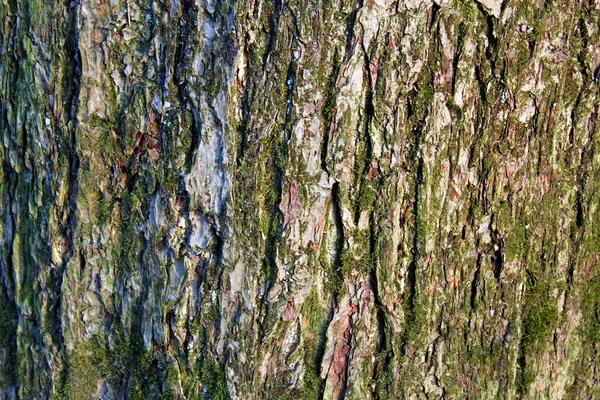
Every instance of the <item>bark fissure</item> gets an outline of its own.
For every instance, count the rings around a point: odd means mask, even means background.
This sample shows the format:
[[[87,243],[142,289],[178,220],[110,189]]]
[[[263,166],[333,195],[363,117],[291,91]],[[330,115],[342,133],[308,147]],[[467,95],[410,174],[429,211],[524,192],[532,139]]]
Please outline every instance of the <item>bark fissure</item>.
[[[179,31],[176,40],[177,45],[175,50],[174,79],[177,85],[179,100],[182,106],[182,111],[191,113],[192,119],[192,123],[190,127],[190,146],[186,155],[186,172],[190,171],[195,161],[200,138],[201,126],[202,122],[195,104],[191,99],[187,89],[188,84],[187,79],[188,58],[187,39],[194,28],[195,30],[195,24],[190,22],[197,13],[197,9],[191,0],[184,0],[181,5],[182,9],[179,24]],[[209,70],[209,66],[205,66],[205,70]],[[204,79],[212,80],[212,76]]]
[[[343,271],[343,262],[342,258],[344,251],[346,240],[343,220],[341,212],[340,193],[339,183],[335,182],[332,186],[331,192],[332,216],[335,228],[335,241],[333,259],[333,272],[334,276],[330,278],[335,282],[332,293],[332,299],[336,310],[338,307],[338,299],[340,286],[342,285],[344,280]]]
[[[323,118],[323,124],[322,137],[320,147],[320,165],[322,170],[329,174],[327,163],[328,153],[328,149],[330,138],[330,133],[332,129],[337,106],[336,101],[337,97],[336,82],[338,78],[340,68],[338,51],[336,47],[334,50],[333,62],[333,66],[324,88],[325,92],[324,94],[322,110]]]
[[[600,8],[596,2],[483,0],[439,2],[289,1],[79,1],[6,0],[0,4],[0,304],[0,398],[287,398],[291,399],[490,398],[593,398],[597,392],[600,332],[600,275],[598,271],[598,76],[600,69]]]
[[[382,267],[374,256],[378,254],[376,238],[378,237],[376,231],[377,224],[374,217],[374,213],[371,213],[370,220],[370,229],[369,252],[371,265],[369,271],[369,279],[370,287],[373,292],[373,297],[377,321],[377,331],[378,337],[374,355],[375,360],[373,368],[373,375],[371,379],[371,397],[376,400],[380,399],[380,394],[388,391],[387,379],[392,358],[392,353],[388,348],[388,341],[387,334],[388,326],[385,307],[382,301],[379,290],[378,269]]]
[[[82,74],[82,65],[79,47],[79,34],[78,30],[79,12],[79,5],[71,3],[69,7],[69,14],[68,29],[65,36],[67,42],[65,63],[64,67],[68,72],[64,79],[67,87],[66,94],[66,105],[64,119],[67,123],[69,128],[65,133],[68,138],[68,153],[66,157],[69,165],[67,203],[63,218],[62,232],[65,236],[59,243],[63,245],[63,239],[67,243],[66,255],[61,265],[53,271],[55,284],[53,291],[56,295],[55,300],[49,304],[48,309],[53,312],[53,318],[55,326],[53,335],[59,348],[64,348],[65,341],[63,334],[62,316],[63,308],[62,303],[63,299],[62,290],[65,269],[70,261],[75,255],[75,248],[74,243],[77,230],[77,202],[78,190],[79,158],[77,150],[77,139],[78,121],[76,116],[79,104]],[[64,369],[53,381],[53,391],[63,390],[63,385],[67,378],[68,369]],[[65,355],[61,351],[60,358]]]

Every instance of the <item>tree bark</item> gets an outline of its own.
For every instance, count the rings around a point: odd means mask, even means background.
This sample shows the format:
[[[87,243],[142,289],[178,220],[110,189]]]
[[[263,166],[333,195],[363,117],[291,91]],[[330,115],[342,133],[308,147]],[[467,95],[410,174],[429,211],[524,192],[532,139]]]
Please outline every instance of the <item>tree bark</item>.
[[[399,398],[487,399],[600,398],[600,269],[600,163],[598,123],[600,64],[600,5],[599,1],[423,0],[391,1],[209,0],[2,0],[0,42],[0,376],[0,398],[394,399]]]

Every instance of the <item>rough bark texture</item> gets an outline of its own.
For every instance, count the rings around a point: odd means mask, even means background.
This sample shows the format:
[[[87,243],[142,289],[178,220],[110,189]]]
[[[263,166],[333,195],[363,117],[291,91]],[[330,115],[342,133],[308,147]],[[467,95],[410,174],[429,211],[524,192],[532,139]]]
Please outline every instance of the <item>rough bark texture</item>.
[[[0,40],[0,399],[8,398],[391,399],[402,398],[489,399],[600,398],[600,195],[599,108],[600,4],[597,0],[449,0],[445,1],[329,0],[1,0]]]

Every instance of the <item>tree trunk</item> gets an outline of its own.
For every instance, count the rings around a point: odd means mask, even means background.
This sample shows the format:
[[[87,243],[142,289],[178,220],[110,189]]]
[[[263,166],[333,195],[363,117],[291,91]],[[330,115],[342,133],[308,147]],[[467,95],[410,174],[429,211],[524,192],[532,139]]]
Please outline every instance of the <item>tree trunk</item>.
[[[255,0],[1,0],[0,47],[0,398],[392,399],[403,398],[483,399],[600,398],[600,161],[598,123],[600,96],[600,1],[438,0],[377,1]]]

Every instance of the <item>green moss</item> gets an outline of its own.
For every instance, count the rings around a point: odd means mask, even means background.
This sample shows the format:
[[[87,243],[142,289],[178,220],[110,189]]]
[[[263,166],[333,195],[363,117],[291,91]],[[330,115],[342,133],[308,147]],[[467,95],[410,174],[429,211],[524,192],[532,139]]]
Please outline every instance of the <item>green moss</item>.
[[[531,370],[531,368],[523,370],[521,366],[517,364],[517,373],[516,388],[519,393],[525,393],[528,389],[530,385],[534,382],[535,376]]]
[[[493,366],[493,361],[498,360],[501,355],[502,350],[502,346],[500,342],[496,341],[491,345],[491,348],[482,346],[481,343],[475,343],[469,350],[469,354],[468,354],[471,365],[475,365],[481,368]]]
[[[422,340],[426,340],[422,337],[421,333],[426,327],[426,310],[424,304],[419,298],[414,298],[411,305],[405,309],[403,331],[401,335],[401,339],[402,353],[404,353],[409,346],[416,347],[422,344]]]
[[[114,250],[114,254],[116,262],[116,271],[122,276],[130,271],[138,265],[140,255],[143,250],[143,235],[139,228],[140,225],[147,216],[148,212],[148,201],[142,202],[141,198],[149,199],[149,194],[144,192],[142,187],[136,186],[132,191],[123,193],[120,203],[120,211],[118,219],[113,219],[113,223],[115,230],[119,232],[119,239],[115,245]]]
[[[505,256],[507,260],[513,260],[518,259],[524,255],[525,249],[527,245],[527,225],[522,222],[516,221],[511,227],[509,233],[505,242]]]
[[[306,319],[303,330],[303,338],[305,373],[300,398],[306,400],[319,398],[324,387],[323,382],[320,376],[321,363],[324,351],[327,327],[327,310],[321,305],[317,291],[313,288],[303,303],[301,311],[303,319]]]
[[[97,383],[103,376],[101,366],[107,364],[106,355],[106,351],[101,347],[97,341],[89,341],[81,344],[76,347],[69,359],[69,372],[66,392],[71,399],[86,399],[97,392]]]
[[[395,398],[393,394],[389,390],[394,381],[394,369],[389,366],[394,364],[391,361],[393,357],[393,352],[390,348],[386,348],[377,354],[374,365],[373,376],[371,383],[371,387],[375,387],[380,400],[386,400]],[[373,362],[374,361],[366,357],[362,362],[364,371],[369,371]]]
[[[321,251],[320,256],[320,262],[321,268],[325,273],[325,277],[324,286],[326,290],[330,293],[340,293],[343,289],[344,284],[343,275],[343,269],[339,267],[343,267],[343,259],[341,259],[341,266],[334,260],[329,259],[325,251]],[[323,236],[323,242],[326,242],[327,238],[326,232]],[[343,257],[344,253],[340,256]]]
[[[227,387],[227,381],[225,369],[221,364],[217,365],[211,360],[204,360],[201,372],[201,379],[203,383],[203,390],[208,394],[208,398],[216,400],[226,400],[230,398]]]
[[[582,292],[583,292],[582,301],[582,326],[583,336],[589,346],[595,348],[600,342],[600,273],[596,273],[591,279],[584,284]]]
[[[175,388],[179,385],[179,378],[176,363],[168,363],[167,366],[163,383],[164,383],[165,390],[162,394],[161,398],[166,399],[177,399],[177,396]],[[144,398],[139,398],[141,400]]]
[[[111,118],[101,118],[94,114],[92,114],[87,122],[90,130],[85,132],[80,135],[80,141],[79,145],[84,147],[92,151],[101,151],[104,158],[111,162],[124,153],[118,143],[118,139],[115,134],[118,128],[116,122]]]
[[[100,128],[106,132],[110,132],[117,129],[117,125],[114,119],[110,118],[104,118],[100,117],[95,114],[91,114],[87,122],[90,128]]]
[[[549,338],[552,331],[556,328],[558,321],[558,313],[556,301],[551,295],[547,284],[539,283],[532,287],[529,285],[527,294],[525,298],[526,305],[524,310],[523,329],[523,344],[526,346],[535,346]]]
[[[161,188],[166,192],[172,195],[176,193],[179,180],[179,175],[170,168],[164,167],[157,170],[157,178],[161,185]]]
[[[537,356],[544,347],[545,342],[550,338],[552,333],[558,324],[558,316],[557,301],[552,295],[551,287],[547,278],[544,276],[543,271],[530,272],[530,279],[527,283],[523,311],[522,334],[519,352],[519,360],[518,364],[519,372],[517,376],[517,390],[521,393],[526,393],[530,385],[535,379],[537,372],[535,366],[531,363]]]
[[[202,316],[203,320],[208,322],[212,324],[216,324],[220,319],[220,312],[218,306],[215,304],[209,303],[211,304],[206,304],[203,308],[203,312]]]
[[[109,198],[105,200],[102,192],[98,187],[98,192],[96,197],[97,201],[96,214],[96,220],[98,224],[103,225],[110,221],[110,217],[112,212],[112,203]]]
[[[343,283],[344,283],[342,274],[338,270],[334,269],[333,264],[327,264],[325,281],[324,284],[325,289],[330,293],[336,293],[338,294],[343,293],[344,286]]]
[[[116,390],[122,389],[122,382],[129,381],[128,390],[124,397],[135,399],[146,398],[153,393],[154,388],[161,381],[151,366],[152,356],[144,351],[141,340],[138,336],[125,334],[121,328],[114,328],[115,333],[112,347],[108,347],[105,341],[96,335],[90,340],[78,344],[68,359],[68,374],[65,393],[72,399],[88,399],[92,395],[97,392],[99,380],[104,379]]]
[[[366,229],[355,228],[351,234],[355,244],[352,250],[354,251],[353,255],[349,250],[344,250],[340,258],[341,263],[342,275],[348,275],[353,272],[368,273],[375,268],[379,259],[380,255],[377,249],[371,249],[371,232]]]
[[[371,210],[375,205],[378,195],[378,194],[372,186],[368,184],[364,184],[361,188],[360,192],[359,192],[356,205],[359,210],[363,211],[367,210]]]
[[[16,382],[16,372],[15,363],[16,359],[14,351],[16,348],[16,331],[17,323],[16,319],[17,315],[15,306],[2,291],[0,294],[0,349],[5,350],[5,358],[4,362],[0,367],[0,388],[11,386]]]
[[[223,365],[216,362],[217,357],[209,351],[209,339],[210,331],[206,326],[210,324],[203,324],[204,319],[196,319],[192,325],[192,332],[198,345],[199,354],[196,359],[191,361],[192,371],[191,375],[182,377],[183,383],[184,395],[186,398],[219,399],[224,400],[230,398],[227,386],[227,378],[225,368]]]
[[[281,189],[283,174],[287,166],[288,152],[287,145],[281,126],[273,129],[271,135],[264,140],[262,150],[259,154],[261,173],[257,177],[259,181],[258,187],[263,190],[262,204],[260,210],[261,216],[259,220],[260,229],[265,240],[264,255],[261,275],[265,284],[269,285],[275,281],[277,272],[276,260],[277,244],[281,235],[281,214],[279,207],[282,195]],[[246,196],[253,196],[256,194],[245,192]]]

